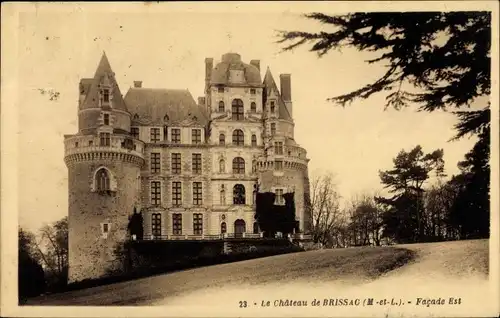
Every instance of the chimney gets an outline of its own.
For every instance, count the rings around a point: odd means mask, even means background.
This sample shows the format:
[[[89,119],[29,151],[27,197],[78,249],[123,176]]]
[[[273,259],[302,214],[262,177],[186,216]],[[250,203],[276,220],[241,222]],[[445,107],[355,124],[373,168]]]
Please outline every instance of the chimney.
[[[142,86],[142,81],[134,81],[134,88],[141,88]]]
[[[254,66],[260,71],[260,60],[252,60],[251,59],[250,64]]]
[[[209,94],[209,91],[211,76],[213,68],[213,58],[205,58],[205,94]],[[208,100],[208,106],[210,106],[210,97]]]
[[[200,106],[204,106],[205,104],[205,97],[198,97],[198,105]]]
[[[205,60],[206,70],[205,75],[205,79],[209,81],[210,80],[213,67],[213,58],[206,58]]]
[[[280,74],[280,90],[281,96],[290,115],[293,119],[292,107],[291,92],[291,75],[289,74]]]
[[[281,96],[285,102],[290,101],[291,101],[291,75],[289,74],[280,74],[280,90]]]

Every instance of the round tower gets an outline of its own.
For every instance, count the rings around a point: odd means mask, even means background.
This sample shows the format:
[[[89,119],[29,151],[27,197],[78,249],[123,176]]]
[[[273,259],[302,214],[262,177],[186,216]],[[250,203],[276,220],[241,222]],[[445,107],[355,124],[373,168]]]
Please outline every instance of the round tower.
[[[128,217],[139,203],[140,187],[140,171],[144,161],[144,143],[130,136],[130,115],[127,111],[113,73],[104,54],[93,79],[83,79],[80,84],[79,131],[76,135],[65,136],[65,160],[68,170],[69,210],[68,214],[69,232],[69,282],[98,278],[108,274],[119,266],[115,251],[127,238]]]
[[[273,192],[276,196],[275,205],[285,204],[283,194],[294,193],[295,215],[297,223],[296,230],[308,234],[311,229],[312,219],[310,208],[310,190],[308,174],[308,160],[306,150],[294,141],[294,123],[292,115],[291,84],[291,74],[280,74],[281,93],[276,84],[269,68],[268,68],[264,77],[263,110],[263,121],[264,129],[263,134],[264,152],[257,162],[259,177],[259,192]]]

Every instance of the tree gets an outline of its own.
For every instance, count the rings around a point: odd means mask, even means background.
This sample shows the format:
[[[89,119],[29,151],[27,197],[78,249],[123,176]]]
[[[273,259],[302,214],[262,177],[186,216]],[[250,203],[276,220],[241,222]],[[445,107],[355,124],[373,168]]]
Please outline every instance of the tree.
[[[48,283],[53,286],[62,286],[67,283],[68,271],[68,220],[66,216],[64,218],[50,225],[46,225],[41,228],[39,232],[39,240],[36,244],[37,253],[39,257],[43,262],[46,268]]]
[[[18,296],[21,303],[25,301],[28,297],[38,296],[46,290],[46,284],[44,271],[35,254],[35,235],[32,233],[19,227],[18,232]]]
[[[488,158],[490,150],[490,135],[488,130],[480,134],[479,140],[470,152],[466,154],[465,160],[458,164],[461,170],[461,174],[453,178],[451,182],[458,186],[459,192],[451,211],[451,220],[454,225],[460,228],[460,238],[485,238],[489,237],[490,203],[489,197],[490,187],[490,167]]]
[[[314,43],[310,49],[320,57],[333,50],[348,48],[374,53],[374,57],[366,62],[370,64],[377,64],[385,67],[385,73],[373,83],[369,83],[354,91],[338,96],[331,97],[329,100],[344,106],[359,98],[364,99],[378,93],[386,93],[386,107],[393,107],[397,110],[412,104],[422,111],[451,110],[458,118],[458,123],[455,127],[457,133],[453,141],[468,135],[475,135],[480,139],[465,161],[471,171],[463,173],[462,179],[467,179],[467,188],[462,191],[454,210],[454,222],[462,228],[462,236],[485,236],[489,216],[489,165],[476,165],[476,163],[489,161],[490,102],[486,101],[473,110],[468,109],[480,97],[490,97],[491,57],[491,12],[468,12],[367,12],[331,16],[321,13],[306,14],[305,18],[317,21],[329,27],[334,27],[332,32],[323,31],[315,33],[299,31],[280,31],[278,43],[288,43],[282,50],[288,51],[310,42]],[[476,220],[467,225],[465,220]],[[475,165],[479,169],[471,169]]]
[[[337,241],[339,223],[341,220],[341,211],[339,205],[340,196],[336,189],[333,174],[326,174],[313,178],[311,185],[311,194],[310,209],[312,212],[313,222],[312,233],[314,242],[319,242],[325,245],[337,245],[332,241]]]
[[[295,31],[281,31],[279,43],[297,40],[282,49],[286,51],[291,50],[307,42],[316,42],[310,50],[322,56],[331,50],[352,47],[361,51],[377,52],[378,56],[365,62],[386,65],[386,71],[378,80],[355,91],[329,99],[344,105],[358,98],[369,98],[373,93],[387,92],[387,106],[392,106],[399,109],[410,104],[418,105],[421,110],[432,111],[450,107],[457,108],[470,105],[478,96],[490,95],[490,60],[491,14],[486,12],[370,12],[331,16],[320,13],[307,14],[305,17],[333,27],[336,31],[314,33]],[[477,129],[490,123],[480,119],[476,124]],[[412,88],[418,88],[418,92],[407,90],[408,84]]]
[[[386,234],[400,240],[421,241],[424,237],[424,226],[423,213],[424,209],[423,198],[423,189],[424,183],[430,178],[430,173],[434,171],[436,176],[440,177],[444,175],[444,169],[443,150],[439,149],[427,154],[423,152],[419,145],[408,152],[401,150],[393,160],[394,169],[379,172],[380,178],[383,185],[395,196],[388,198],[377,198],[377,202],[390,206],[392,208],[385,216],[386,229]]]
[[[367,194],[363,194],[359,196],[354,196],[351,200],[349,209],[350,223],[348,227],[351,234],[351,240],[354,245],[372,245],[380,246],[381,242],[382,216],[382,212],[380,208],[374,200],[374,197]]]

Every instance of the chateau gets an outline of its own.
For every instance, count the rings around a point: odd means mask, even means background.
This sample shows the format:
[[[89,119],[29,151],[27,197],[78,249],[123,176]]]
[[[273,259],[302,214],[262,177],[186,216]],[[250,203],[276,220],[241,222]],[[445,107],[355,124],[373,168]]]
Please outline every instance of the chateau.
[[[145,88],[139,80],[123,97],[107,57],[103,55],[93,77],[81,79],[79,87],[78,130],[77,134],[64,136],[65,162],[68,168],[69,204],[69,282],[104,276],[116,257],[114,252],[118,244],[132,238],[128,230],[129,217],[137,210],[143,215],[143,239],[172,240],[207,240],[222,239],[236,235],[249,239],[258,239],[263,236],[255,219],[255,200],[257,192],[272,192],[276,194],[275,206],[284,204],[284,194],[294,192],[296,233],[308,233],[313,218],[306,212],[305,203],[309,198],[308,161],[306,150],[295,142],[290,74],[279,75],[280,89],[268,68],[262,80],[259,59],[244,63],[238,53],[226,53],[216,65],[211,57],[205,60],[205,81],[204,96],[195,101],[188,90],[161,89]]]

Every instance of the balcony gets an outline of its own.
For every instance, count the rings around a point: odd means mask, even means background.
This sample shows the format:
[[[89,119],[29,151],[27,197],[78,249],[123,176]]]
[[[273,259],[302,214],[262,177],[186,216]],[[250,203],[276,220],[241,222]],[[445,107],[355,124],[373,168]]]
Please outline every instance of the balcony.
[[[271,238],[264,238],[262,233],[226,233],[222,234],[217,234],[207,235],[209,234],[195,235],[186,234],[184,235],[154,235],[146,236],[141,240],[148,241],[208,241],[239,240],[250,240],[269,239]],[[312,236],[301,233],[291,234],[290,238],[294,240],[311,240]],[[279,240],[288,239],[287,237],[277,236],[271,239],[277,239]],[[131,240],[137,240],[134,235],[131,238]]]
[[[103,152],[110,151],[136,155],[143,158],[144,146],[144,142],[127,136],[112,135],[101,146],[101,140],[99,136],[77,135],[64,139],[65,148],[65,156],[76,154],[90,152]]]

